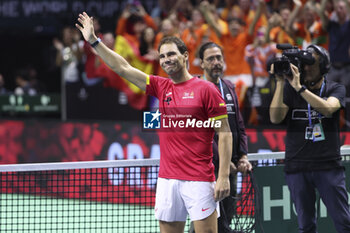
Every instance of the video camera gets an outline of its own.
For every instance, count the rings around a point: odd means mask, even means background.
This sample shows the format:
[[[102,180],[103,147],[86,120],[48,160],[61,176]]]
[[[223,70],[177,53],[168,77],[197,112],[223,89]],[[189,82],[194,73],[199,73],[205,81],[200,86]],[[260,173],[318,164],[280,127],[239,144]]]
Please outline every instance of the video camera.
[[[290,63],[291,63],[296,66],[297,66],[300,73],[300,77],[304,76],[303,75],[304,69],[304,65],[311,65],[315,63],[315,60],[310,51],[304,50],[299,49],[297,46],[293,46],[289,44],[278,44],[277,43],[276,48],[283,51],[281,57],[276,58],[273,60],[274,68],[274,73],[281,76],[284,74],[288,76],[292,76],[292,72],[290,67]]]

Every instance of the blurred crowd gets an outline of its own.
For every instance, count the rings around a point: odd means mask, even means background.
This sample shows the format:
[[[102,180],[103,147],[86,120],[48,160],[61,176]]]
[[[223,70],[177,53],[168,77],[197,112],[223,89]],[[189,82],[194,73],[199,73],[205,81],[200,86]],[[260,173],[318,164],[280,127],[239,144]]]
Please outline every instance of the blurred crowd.
[[[38,81],[37,75],[37,71],[33,66],[29,65],[27,66],[19,69],[14,73],[14,77],[15,87],[13,90],[9,90],[6,86],[5,84],[5,80],[4,76],[0,72],[0,95],[7,95],[11,94],[22,95],[28,95],[32,96],[36,95],[41,92],[46,92],[46,88],[45,87],[42,83]]]
[[[212,41],[221,45],[224,49],[225,61],[225,78],[234,83],[239,100],[240,107],[247,125],[270,124],[268,110],[274,89],[274,81],[268,72],[272,59],[281,54],[276,48],[276,44],[287,43],[304,49],[311,44],[321,45],[329,50],[332,67],[327,77],[342,83],[346,86],[349,100],[350,86],[350,0],[217,0],[211,1],[189,0],[159,0],[157,6],[147,12],[139,1],[128,1],[120,16],[117,20],[115,30],[103,31],[98,18],[94,18],[94,24],[95,32],[107,46],[119,53],[132,65],[149,74],[155,74],[166,77],[166,73],[160,68],[158,61],[158,45],[161,39],[166,36],[178,36],[184,41],[190,53],[188,68],[191,74],[201,76],[203,75],[198,54],[199,47],[204,43]],[[115,74],[97,56],[93,48],[87,43],[83,41],[79,32],[72,25],[62,28],[61,38],[53,39],[53,44],[57,52],[56,65],[61,68],[62,76],[67,84],[81,81],[90,86],[102,83],[106,86],[124,90],[132,90],[127,95],[131,104],[132,94],[143,95],[142,91]],[[28,71],[23,80],[20,74],[16,77],[16,82],[22,93],[34,93],[41,89],[33,76],[28,75]],[[140,109],[149,107],[154,101],[138,101],[141,99],[133,98],[139,103],[135,106]],[[6,93],[2,79],[0,74],[0,93]],[[344,112],[343,117],[343,125],[349,119]]]

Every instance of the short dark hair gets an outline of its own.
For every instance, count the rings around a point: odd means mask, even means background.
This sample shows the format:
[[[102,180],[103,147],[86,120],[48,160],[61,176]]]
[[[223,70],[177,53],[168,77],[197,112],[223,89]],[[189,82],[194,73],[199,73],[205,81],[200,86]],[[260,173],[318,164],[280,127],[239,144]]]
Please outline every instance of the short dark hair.
[[[207,49],[211,48],[215,48],[215,47],[219,48],[222,54],[223,54],[223,52],[222,47],[217,44],[213,42],[208,42],[204,44],[200,47],[199,52],[199,57],[202,61],[204,57],[204,53]]]
[[[167,37],[163,37],[160,42],[158,48],[158,52],[160,51],[160,47],[165,44],[172,44],[172,43],[176,45],[181,54],[183,54],[188,50],[185,44],[180,38],[173,36],[165,36]]]

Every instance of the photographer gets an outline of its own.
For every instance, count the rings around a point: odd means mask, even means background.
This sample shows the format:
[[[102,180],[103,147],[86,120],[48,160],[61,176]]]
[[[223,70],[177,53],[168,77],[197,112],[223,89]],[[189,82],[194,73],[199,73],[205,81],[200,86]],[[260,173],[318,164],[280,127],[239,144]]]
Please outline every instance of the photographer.
[[[348,195],[346,189],[344,168],[341,164],[339,129],[339,110],[344,106],[345,96],[345,86],[325,79],[330,65],[328,52],[324,48],[314,45],[309,45],[306,51],[300,50],[299,54],[309,54],[313,58],[312,62],[296,64],[290,63],[290,71],[282,74],[274,61],[270,72],[276,76],[276,89],[270,107],[270,120],[276,124],[286,120],[287,126],[285,162],[285,177],[297,212],[299,232],[316,233],[316,219],[317,221],[315,206],[317,189],[335,225],[337,232],[350,232],[350,215],[348,201]]]

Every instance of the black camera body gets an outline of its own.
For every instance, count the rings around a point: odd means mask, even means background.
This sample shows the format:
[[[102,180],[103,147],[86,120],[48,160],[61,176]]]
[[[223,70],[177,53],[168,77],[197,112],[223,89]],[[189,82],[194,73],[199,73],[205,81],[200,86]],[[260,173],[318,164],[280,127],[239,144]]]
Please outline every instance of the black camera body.
[[[273,62],[274,66],[274,73],[281,76],[283,75],[292,76],[292,72],[290,66],[290,64],[292,64],[299,68],[298,69],[300,73],[300,77],[303,77],[304,67],[304,65],[311,65],[315,63],[315,58],[313,57],[311,52],[306,50],[302,50],[295,46],[293,46],[289,44],[278,44],[277,43],[276,48],[283,51],[281,57],[275,58]]]

